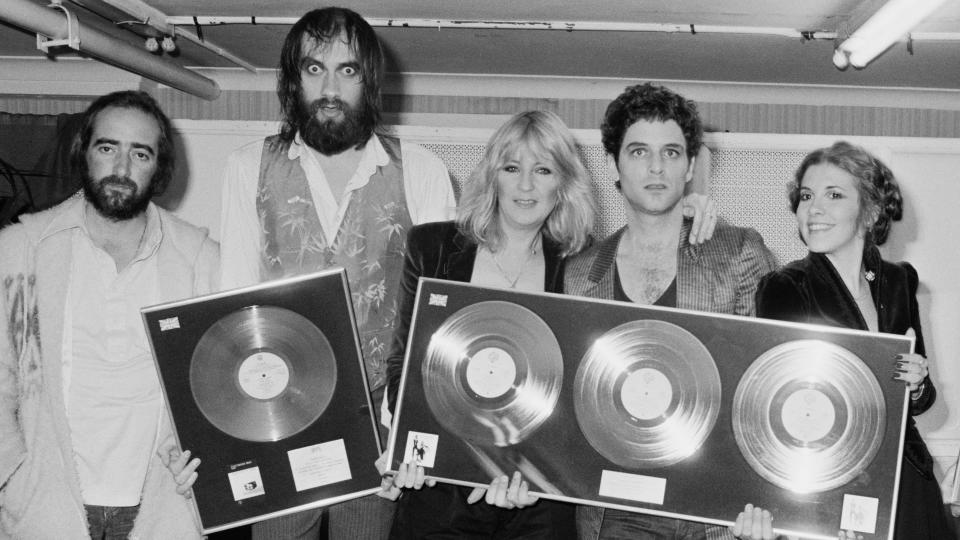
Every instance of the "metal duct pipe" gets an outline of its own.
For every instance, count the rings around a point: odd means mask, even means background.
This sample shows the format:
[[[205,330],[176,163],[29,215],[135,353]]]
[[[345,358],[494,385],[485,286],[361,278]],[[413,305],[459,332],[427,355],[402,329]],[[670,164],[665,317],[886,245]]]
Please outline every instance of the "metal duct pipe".
[[[695,34],[699,33],[748,34],[777,36],[789,38],[831,40],[837,37],[835,32],[819,30],[804,31],[790,28],[770,27],[704,25],[665,23],[614,22],[592,21],[545,21],[511,20],[494,21],[482,20],[454,20],[399,18],[364,18],[372,27],[478,29],[554,30],[561,31],[610,31]],[[284,25],[292,25],[298,21],[300,17],[266,16],[167,16],[166,24],[181,25],[265,24]]]
[[[142,0],[103,0],[106,4],[123,12],[135,19],[155,29],[160,33],[171,36],[177,35],[251,72],[256,72],[256,67],[243,59],[208,40],[202,40],[196,35],[186,30],[182,27],[167,23],[165,14],[147,4]]]
[[[216,82],[189,70],[161,60],[144,50],[85,26],[80,23],[79,28],[80,46],[79,50],[109,64],[207,100],[215,100],[220,94],[220,89]],[[51,9],[37,5],[28,0],[4,0],[0,5],[0,19],[25,29],[55,39],[65,39],[68,33],[68,24],[65,15]]]

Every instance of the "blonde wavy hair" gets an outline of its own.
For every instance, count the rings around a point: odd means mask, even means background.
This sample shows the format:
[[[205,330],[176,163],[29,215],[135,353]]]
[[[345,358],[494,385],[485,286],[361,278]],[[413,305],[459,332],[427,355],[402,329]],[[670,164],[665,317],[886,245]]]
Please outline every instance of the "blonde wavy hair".
[[[533,152],[540,160],[550,163],[560,180],[557,196],[557,203],[542,225],[542,233],[561,246],[561,255],[566,256],[579,252],[589,245],[594,222],[595,206],[590,177],[580,158],[571,132],[557,115],[548,111],[526,111],[515,115],[497,129],[488,142],[484,155],[464,187],[457,213],[456,221],[461,232],[476,243],[495,251],[503,242],[503,233],[500,228],[497,177],[501,168],[523,150]]]

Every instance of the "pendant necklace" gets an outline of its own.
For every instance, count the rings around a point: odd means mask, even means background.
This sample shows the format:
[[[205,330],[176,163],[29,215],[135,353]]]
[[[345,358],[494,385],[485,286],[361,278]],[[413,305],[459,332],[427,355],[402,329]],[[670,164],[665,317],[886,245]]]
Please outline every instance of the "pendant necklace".
[[[497,253],[487,249],[491,253],[491,257],[498,272],[505,281],[509,284],[509,288],[515,289],[520,277],[523,275],[525,267],[532,257],[538,253],[536,249],[532,244],[526,257],[520,267],[520,269],[515,276],[511,278],[509,274],[505,270],[499,261]]]

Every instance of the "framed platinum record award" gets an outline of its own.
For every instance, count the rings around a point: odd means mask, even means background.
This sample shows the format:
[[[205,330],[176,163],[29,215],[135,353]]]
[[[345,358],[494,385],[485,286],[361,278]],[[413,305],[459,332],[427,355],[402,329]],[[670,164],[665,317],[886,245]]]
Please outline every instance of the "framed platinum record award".
[[[142,312],[179,447],[201,459],[193,500],[205,534],[311,508],[329,505],[378,491],[381,479],[373,464],[381,454],[345,272],[338,269],[146,308]]]
[[[534,294],[421,278],[387,456],[393,471],[403,462],[418,462],[439,481],[471,486],[487,485],[493,477],[520,471],[535,492],[546,498],[729,526],[747,502],[771,509],[777,533],[834,540],[840,529],[857,531],[866,539],[892,539],[908,398],[903,382],[891,380],[894,356],[912,351],[913,339],[908,337],[595,300],[551,294]]]

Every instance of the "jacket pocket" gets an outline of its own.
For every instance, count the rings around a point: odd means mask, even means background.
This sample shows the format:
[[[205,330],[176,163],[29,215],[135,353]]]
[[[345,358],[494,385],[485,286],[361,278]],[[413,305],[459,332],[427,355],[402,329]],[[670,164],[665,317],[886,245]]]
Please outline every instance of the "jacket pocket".
[[[16,533],[22,523],[27,510],[34,501],[37,489],[36,479],[30,479],[30,464],[25,460],[9,479],[5,487],[0,493],[0,528],[12,537],[16,537]]]
[[[9,479],[0,496],[0,538],[27,539],[40,539],[83,538],[86,534],[86,516],[82,507],[75,498],[66,478],[70,471],[62,465],[59,452],[37,452],[32,448],[23,463]]]

